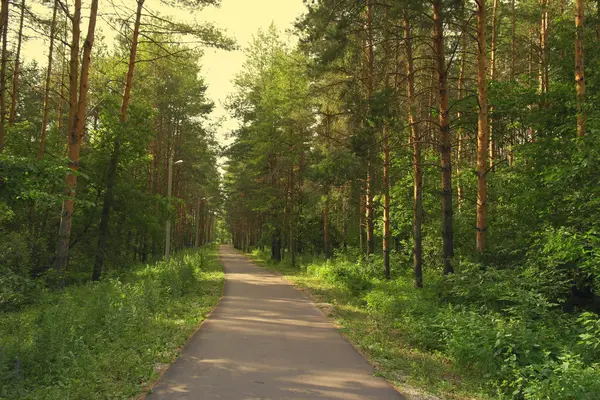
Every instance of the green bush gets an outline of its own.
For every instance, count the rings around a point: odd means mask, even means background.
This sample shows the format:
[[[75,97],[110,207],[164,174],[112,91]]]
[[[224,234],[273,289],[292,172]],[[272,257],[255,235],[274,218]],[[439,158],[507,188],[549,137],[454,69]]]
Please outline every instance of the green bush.
[[[71,286],[61,292],[38,291],[36,304],[16,312],[0,312],[0,398],[15,399],[49,399],[82,398],[90,399],[127,398],[135,395],[156,376],[155,368],[158,364],[171,362],[180,347],[220,296],[223,278],[216,256],[216,252],[213,248],[203,251],[204,264],[200,262],[201,257],[196,253],[184,254],[165,262],[144,266],[118,279],[114,278],[78,286]]]
[[[370,261],[348,254],[338,254],[334,260],[307,265],[305,274],[343,287],[350,296],[346,299],[338,299],[364,308],[383,336],[400,331],[405,343],[425,351],[434,352],[448,359],[454,373],[476,390],[493,397],[512,399],[598,399],[600,394],[600,321],[595,313],[570,314],[563,312],[556,301],[557,293],[547,282],[558,281],[553,278],[548,280],[541,274],[537,274],[537,281],[527,277],[533,267],[527,266],[510,270],[483,267],[479,264],[463,262],[459,272],[444,278],[436,271],[426,270],[427,287],[420,290],[414,289],[411,275],[396,272],[396,278],[390,281],[382,280],[374,266],[380,261],[375,257]],[[545,247],[555,260],[560,253],[565,260],[569,254]],[[575,246],[568,244],[570,250]]]

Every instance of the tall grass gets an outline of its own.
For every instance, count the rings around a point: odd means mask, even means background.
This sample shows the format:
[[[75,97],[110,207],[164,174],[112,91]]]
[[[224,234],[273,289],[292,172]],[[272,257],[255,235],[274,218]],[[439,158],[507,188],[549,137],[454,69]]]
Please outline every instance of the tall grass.
[[[333,313],[346,335],[378,365],[380,373],[401,386],[407,383],[448,398],[462,398],[600,400],[600,321],[594,313],[565,313],[528,282],[522,282],[515,271],[483,270],[477,266],[463,265],[461,271],[445,278],[436,270],[426,270],[426,288],[417,290],[413,286],[411,272],[399,257],[395,257],[395,275],[391,281],[382,280],[381,257],[373,256],[366,259],[350,252],[338,254],[333,260],[314,259],[294,269],[285,264],[277,265],[270,262],[267,254],[255,252],[252,257],[267,266],[282,272],[298,285],[308,289],[322,301],[332,304]]]
[[[68,288],[60,292],[40,290],[33,305],[18,311],[0,313],[0,399],[107,399],[128,398],[139,393],[156,378],[162,367],[175,359],[181,346],[220,297],[223,284],[223,273],[216,254],[216,247],[178,255],[167,262],[137,267],[125,276]]]

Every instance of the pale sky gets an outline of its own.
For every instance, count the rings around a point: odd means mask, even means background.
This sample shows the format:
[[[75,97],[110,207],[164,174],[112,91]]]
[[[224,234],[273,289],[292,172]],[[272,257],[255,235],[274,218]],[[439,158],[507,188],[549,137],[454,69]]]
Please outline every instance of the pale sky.
[[[248,45],[254,35],[260,28],[265,29],[273,22],[283,32],[291,28],[295,19],[303,13],[305,9],[302,0],[221,0],[220,8],[210,7],[191,15],[187,10],[171,10],[159,4],[158,0],[146,0],[146,6],[152,10],[184,21],[211,22],[226,31],[228,35],[234,37],[242,49]],[[226,52],[221,50],[205,49],[205,54],[201,61],[202,65],[202,74],[205,78],[208,86],[208,97],[215,103],[216,107],[211,116],[211,121],[225,120],[217,132],[218,139],[222,144],[228,142],[225,138],[226,134],[237,127],[237,121],[229,118],[223,104],[228,94],[234,90],[231,82],[237,73],[241,70],[245,57],[242,50]],[[30,59],[37,59],[42,65],[46,64],[47,54],[46,44],[38,40],[32,40],[24,44],[23,51],[24,57]],[[106,38],[109,49],[112,38],[111,29],[99,20],[98,27]],[[134,0],[119,0],[133,9],[135,5]],[[85,33],[85,21],[82,25],[82,34]],[[33,8],[36,12],[43,9],[38,6]],[[288,41],[296,41],[295,37],[288,37]],[[87,16],[88,12],[84,10],[83,15]]]
[[[282,31],[292,28],[293,23],[305,10],[302,0],[223,0],[220,8],[209,7],[200,13],[199,19],[203,20],[212,21],[218,26],[225,28],[230,35],[235,37],[242,48],[246,47],[259,28],[266,29],[273,22]],[[203,71],[208,83],[208,95],[217,105],[212,117],[217,118],[227,114],[221,104],[233,89],[232,80],[236,74],[240,71],[245,59],[242,51],[229,52],[207,49],[203,61]],[[219,132],[219,137],[222,141],[225,134],[237,126],[237,122],[230,119],[224,123]],[[289,41],[297,39],[290,37]]]

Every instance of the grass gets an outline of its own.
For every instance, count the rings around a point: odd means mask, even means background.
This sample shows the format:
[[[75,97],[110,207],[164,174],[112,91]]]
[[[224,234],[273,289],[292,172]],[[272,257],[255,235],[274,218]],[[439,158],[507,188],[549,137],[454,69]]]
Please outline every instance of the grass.
[[[222,293],[224,277],[215,247],[207,247],[198,252],[189,252],[173,257],[170,261],[137,267],[125,276],[67,288],[61,292],[51,292],[41,289],[34,304],[15,312],[0,312],[0,399],[128,399],[146,392],[164,369],[177,358],[181,347],[218,301]]]
[[[298,268],[293,268],[286,262],[278,264],[271,261],[266,253],[255,251],[248,255],[257,263],[271,270],[279,272],[301,289],[307,291],[314,297],[316,302],[330,304],[323,310],[334,320],[345,337],[376,366],[378,375],[382,376],[399,388],[403,394],[421,399],[428,394],[450,399],[462,399],[485,398],[483,394],[476,396],[472,395],[476,390],[471,382],[466,383],[456,374],[448,358],[437,352],[424,351],[410,344],[405,340],[402,327],[378,313],[371,312],[362,300],[345,285],[336,282],[319,273],[319,266],[327,264],[325,260],[306,257],[300,259]]]
[[[446,277],[433,268],[425,271],[426,288],[418,289],[413,288],[411,272],[400,259],[394,259],[392,280],[381,279],[381,258],[374,255],[366,259],[350,249],[331,260],[300,258],[297,268],[291,268],[286,261],[278,265],[271,263],[266,254],[255,252],[250,257],[264,266],[281,273],[298,286],[312,294],[337,323],[342,332],[377,368],[378,373],[400,388],[401,392],[421,399],[431,394],[447,399],[584,400],[597,400],[600,396],[600,321],[595,313],[566,313],[546,298],[542,292],[521,279],[514,271],[463,265],[463,270]]]

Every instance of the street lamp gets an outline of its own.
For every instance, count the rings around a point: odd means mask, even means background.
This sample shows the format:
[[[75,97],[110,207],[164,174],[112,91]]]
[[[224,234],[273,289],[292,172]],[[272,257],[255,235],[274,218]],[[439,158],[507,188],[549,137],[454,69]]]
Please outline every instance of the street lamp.
[[[183,163],[183,160],[179,160],[173,163],[173,157],[172,153],[169,160],[168,179],[168,203],[170,206],[170,200],[172,195],[173,175],[173,166]],[[168,260],[170,256],[171,234],[171,219],[170,216],[167,220],[166,227],[165,252],[165,259]]]

